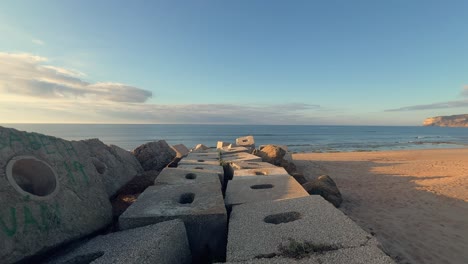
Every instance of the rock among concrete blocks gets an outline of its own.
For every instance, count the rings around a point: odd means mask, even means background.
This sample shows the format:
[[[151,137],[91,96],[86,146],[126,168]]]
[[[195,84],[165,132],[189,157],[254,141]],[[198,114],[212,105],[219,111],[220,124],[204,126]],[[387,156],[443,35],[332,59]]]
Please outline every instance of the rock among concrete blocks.
[[[330,176],[326,175],[320,175],[317,179],[307,182],[302,185],[307,192],[312,195],[320,195],[326,200],[333,204],[335,207],[339,207],[343,200],[340,192],[336,184]]]
[[[241,179],[237,179],[229,182],[227,186],[225,201],[226,205],[229,207],[236,205],[247,203],[253,203],[261,201],[288,199],[309,196],[309,195],[295,179],[291,177],[277,176],[263,177],[265,176],[254,176],[252,177],[241,177]]]
[[[204,259],[208,254],[214,256],[215,260],[223,260],[225,252],[225,242],[227,230],[227,215],[219,183],[206,183],[200,184],[160,185],[148,187],[139,197],[137,201],[130,206],[119,218],[119,225],[121,229],[128,229],[156,223],[173,219],[180,219],[184,221],[186,228],[194,262]]]
[[[212,183],[219,183],[221,189],[221,183],[224,183],[224,178],[219,173],[215,172],[206,171],[200,170],[194,170],[196,169],[191,170],[176,168],[165,168],[157,177],[154,183],[155,185],[160,184],[168,184],[172,185],[177,184],[189,184]]]
[[[274,144],[274,146],[276,146],[282,149],[287,152],[288,152],[288,149],[287,145],[280,145]],[[259,148],[259,150],[263,150],[263,148],[264,148],[269,145],[260,145]]]
[[[190,151],[185,145],[181,144],[176,144],[178,145],[174,145],[171,147],[176,153],[176,157],[182,158],[183,157],[187,155]]]
[[[209,148],[209,147],[206,146],[202,144],[200,144],[196,145],[193,149],[192,152],[202,152],[210,149]]]
[[[226,154],[222,155],[221,159],[226,162],[241,161],[257,162],[261,162],[263,160],[259,157],[248,153],[239,152],[241,153]]]
[[[2,263],[12,263],[40,252],[81,237],[96,231],[111,223],[112,219],[112,210],[100,171],[102,164],[94,163],[93,155],[88,145],[81,141],[69,141],[41,134],[22,132],[17,130],[0,127],[0,205],[0,258]],[[107,164],[103,166],[109,168]]]
[[[221,149],[230,146],[228,145],[232,145],[230,143],[221,141],[218,141],[217,144],[217,149]]]
[[[176,156],[176,152],[163,140],[151,142],[142,145],[133,150],[133,153],[140,163],[145,171],[152,170],[161,170],[169,164]]]
[[[242,146],[250,149],[254,149],[255,148],[255,144],[254,137],[250,135],[248,136],[241,137],[236,139],[236,145],[238,146]]]
[[[138,160],[129,152],[117,146],[113,145],[108,146],[106,145],[98,139],[83,140],[82,142],[88,146],[91,153],[92,161],[105,186],[108,196],[111,197],[123,186],[131,180],[138,174],[143,172],[143,169]]]
[[[290,176],[286,171],[284,168],[279,167],[269,168],[271,167],[266,167],[264,168],[251,169],[247,169],[235,170],[233,173],[233,180],[234,180],[247,177],[266,176],[279,176],[290,177]]]
[[[116,264],[144,264],[159,263],[157,264],[191,263],[191,255],[184,223],[180,220],[173,220],[156,224],[95,237],[85,244],[64,255],[48,261],[48,263],[53,264],[87,263]]]
[[[227,261],[236,262],[271,256],[286,256],[298,249],[305,247],[318,251],[318,253],[333,254],[327,257],[331,260],[340,260],[339,254],[353,255],[353,253],[335,252],[337,250],[354,250],[357,259],[361,255],[368,254],[376,259],[386,259],[385,254],[377,248],[378,244],[377,240],[363,230],[345,215],[319,196],[308,196],[300,198],[272,201],[266,201],[235,206],[232,211],[229,223],[229,232],[227,250]]]

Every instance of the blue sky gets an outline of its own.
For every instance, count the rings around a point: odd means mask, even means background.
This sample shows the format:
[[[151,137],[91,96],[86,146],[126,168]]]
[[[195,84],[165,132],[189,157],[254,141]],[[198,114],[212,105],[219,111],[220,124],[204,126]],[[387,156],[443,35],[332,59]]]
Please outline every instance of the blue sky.
[[[468,113],[468,1],[176,1],[51,1],[0,1],[0,122],[157,123],[319,124],[374,125],[420,125],[425,117]]]

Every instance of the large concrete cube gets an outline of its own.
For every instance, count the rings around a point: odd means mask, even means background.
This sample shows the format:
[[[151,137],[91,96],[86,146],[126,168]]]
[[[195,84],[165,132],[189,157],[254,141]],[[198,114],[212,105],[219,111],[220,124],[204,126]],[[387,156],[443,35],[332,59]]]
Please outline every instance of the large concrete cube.
[[[184,169],[176,168],[165,168],[158,176],[155,180],[154,184],[168,184],[172,185],[183,184],[189,184],[212,183],[219,183],[221,189],[221,184],[224,183],[224,177],[217,172],[213,172],[193,169],[193,170]]]
[[[235,206],[232,211],[229,224],[229,230],[227,250],[227,261],[242,261],[269,256],[281,256],[284,252],[280,248],[287,248],[293,241],[301,245],[307,245],[312,248],[322,248],[325,253],[340,249],[350,249],[362,247],[372,247],[375,251],[378,244],[377,240],[363,230],[336,208],[319,196],[309,196],[300,198],[274,201],[266,201]]]
[[[220,165],[220,161],[218,160],[210,160],[205,158],[193,159],[183,158],[185,159],[180,160],[178,164],[181,165],[205,165],[218,166]]]
[[[290,177],[290,176],[284,168],[280,167],[270,168],[272,167],[265,167],[267,168],[247,169],[235,170],[233,176],[233,180],[240,179],[245,177],[260,176],[281,176]]]
[[[244,153],[243,152],[239,153],[227,154],[222,155],[222,160],[226,162],[240,161],[255,162],[261,162],[262,160],[262,158],[248,153]]]
[[[207,165],[185,164],[179,164],[177,168],[184,169],[202,170],[203,171],[215,172],[221,175],[224,175],[224,170],[222,166],[216,165]]]
[[[349,248],[344,248],[330,251],[326,251],[312,254],[303,258],[288,258],[284,256],[277,256],[273,257],[269,256],[265,256],[265,258],[260,258],[237,262],[226,262],[233,264],[369,264],[396,264],[393,260],[376,246],[361,246],[363,247]]]
[[[254,137],[250,135],[251,136],[247,136],[241,137],[236,139],[236,145],[245,147],[249,148],[253,147],[254,149],[255,145]]]
[[[201,160],[217,161],[215,160],[219,161],[219,157],[220,157],[219,153],[189,153],[185,158],[185,159],[190,160],[198,160],[203,159]]]
[[[194,261],[199,261],[209,255],[214,256],[215,259],[223,260],[225,250],[225,244],[227,228],[227,215],[221,191],[219,187],[219,183],[205,183],[199,184],[161,185],[148,187],[138,198],[119,218],[119,225],[121,229],[127,229],[156,223],[173,219],[182,219],[185,224]]]
[[[217,144],[217,149],[221,149],[229,146],[231,143],[220,141],[218,141]]]
[[[112,211],[102,176],[100,164],[94,162],[93,155],[88,145],[82,141],[68,141],[57,138],[36,133],[29,133],[0,127],[0,263],[12,263],[32,255],[86,235],[98,230],[111,223],[112,217]]]
[[[94,238],[85,244],[73,250],[69,253],[47,262],[53,264],[88,263],[99,264],[146,264],[159,263],[157,264],[192,263],[190,249],[184,224],[181,220],[174,220],[109,234]]]
[[[308,196],[309,195],[304,189],[293,177],[275,176],[266,177],[262,176],[258,176],[254,177],[243,177],[237,180],[229,181],[226,192],[225,202],[228,207],[246,203],[252,203],[261,201],[287,199]]]
[[[261,162],[243,161],[232,161],[234,162],[230,162],[230,167],[234,170],[250,169],[273,168],[278,168],[278,167],[270,163],[266,162]]]

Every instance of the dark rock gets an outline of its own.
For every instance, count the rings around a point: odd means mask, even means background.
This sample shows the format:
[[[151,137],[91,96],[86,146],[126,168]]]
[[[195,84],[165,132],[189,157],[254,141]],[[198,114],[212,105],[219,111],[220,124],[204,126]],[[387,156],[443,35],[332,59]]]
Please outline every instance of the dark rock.
[[[262,158],[262,161],[270,163],[277,166],[281,166],[282,163],[284,159],[283,159],[286,153],[286,151],[280,147],[278,146],[272,145],[268,145],[263,148],[263,149],[259,151],[255,151],[253,154]]]
[[[133,153],[140,163],[145,171],[152,170],[156,170],[160,171],[170,163],[176,156],[176,152],[163,140],[158,140],[160,141],[150,142],[142,145],[133,150]]]
[[[319,195],[331,203],[336,207],[339,207],[343,200],[340,192],[335,182],[327,175],[322,175],[316,179],[306,183],[302,185],[307,192],[312,195]]]

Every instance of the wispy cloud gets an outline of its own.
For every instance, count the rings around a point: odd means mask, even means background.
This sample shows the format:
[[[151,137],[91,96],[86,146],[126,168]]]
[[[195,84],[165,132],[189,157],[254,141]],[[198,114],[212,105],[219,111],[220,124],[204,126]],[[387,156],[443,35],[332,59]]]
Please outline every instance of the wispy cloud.
[[[388,112],[407,111],[429,110],[434,109],[438,109],[459,108],[468,107],[468,99],[460,99],[462,100],[457,100],[427,104],[416,105],[397,108],[393,109],[388,109],[384,111]],[[461,96],[466,97],[468,97],[468,85],[465,85],[461,93]]]
[[[32,39],[32,41],[34,44],[41,45],[41,46],[46,44],[45,43],[45,42],[39,39]]]
[[[82,79],[85,75],[79,72],[44,64],[48,60],[46,58],[29,54],[0,53],[0,92],[4,93],[52,99],[72,98],[70,99],[83,98],[90,100],[104,100],[118,102],[144,102],[152,96],[151,92],[143,89],[119,83],[110,82],[90,83]]]

